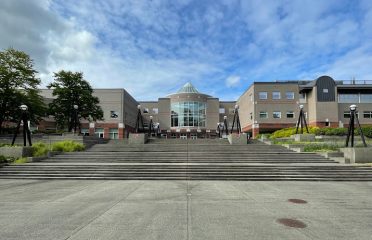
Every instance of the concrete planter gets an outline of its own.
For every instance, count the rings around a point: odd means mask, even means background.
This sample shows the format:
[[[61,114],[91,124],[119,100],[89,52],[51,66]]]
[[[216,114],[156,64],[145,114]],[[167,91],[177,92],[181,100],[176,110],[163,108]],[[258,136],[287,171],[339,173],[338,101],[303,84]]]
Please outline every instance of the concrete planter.
[[[228,135],[228,140],[231,145],[240,145],[247,144],[247,134],[244,133],[240,134],[233,133],[233,134]]]
[[[19,158],[24,157],[31,157],[32,155],[32,147],[0,147],[0,155],[1,155],[9,157]]]
[[[359,163],[372,163],[372,147],[368,147],[366,148],[360,147],[362,148],[340,148],[340,152],[341,151],[344,153],[345,163],[352,163],[350,164]]]
[[[129,136],[128,143],[131,144],[146,144],[148,140],[148,135],[145,133],[133,133],[129,134]]]
[[[291,136],[294,140],[295,141],[300,142],[305,141],[303,142],[310,141],[315,141],[315,134],[295,134]]]

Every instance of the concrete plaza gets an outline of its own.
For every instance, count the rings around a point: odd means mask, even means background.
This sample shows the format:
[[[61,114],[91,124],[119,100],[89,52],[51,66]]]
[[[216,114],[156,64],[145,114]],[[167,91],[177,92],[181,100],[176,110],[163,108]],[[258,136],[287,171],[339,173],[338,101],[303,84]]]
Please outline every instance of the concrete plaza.
[[[209,239],[295,239],[372,239],[372,182],[252,182],[230,181],[91,181],[67,180],[63,181],[53,180],[44,181],[38,180],[10,180],[0,179],[0,239],[8,240],[17,239],[54,239],[100,239],[105,240],[114,239],[143,240],[150,239],[171,240],[194,239],[204,240]],[[283,225],[278,219],[290,219],[284,222],[291,224],[295,220],[294,227]]]

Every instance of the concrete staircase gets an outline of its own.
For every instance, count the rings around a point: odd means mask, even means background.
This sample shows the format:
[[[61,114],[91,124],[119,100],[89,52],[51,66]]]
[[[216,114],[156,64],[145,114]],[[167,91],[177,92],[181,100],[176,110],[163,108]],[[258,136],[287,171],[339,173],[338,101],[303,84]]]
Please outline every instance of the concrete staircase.
[[[85,152],[69,153],[55,156],[41,162],[7,166],[0,168],[0,178],[29,179],[94,179],[113,180],[117,179],[128,180],[245,180],[264,181],[275,180],[296,181],[372,181],[372,168],[338,164],[333,161],[313,153],[297,153],[276,145],[268,145],[255,141],[247,145],[229,145],[227,140],[211,139],[186,140],[174,139],[168,140],[156,139],[145,145],[129,145],[125,141],[113,140],[106,144],[99,144],[95,145]]]

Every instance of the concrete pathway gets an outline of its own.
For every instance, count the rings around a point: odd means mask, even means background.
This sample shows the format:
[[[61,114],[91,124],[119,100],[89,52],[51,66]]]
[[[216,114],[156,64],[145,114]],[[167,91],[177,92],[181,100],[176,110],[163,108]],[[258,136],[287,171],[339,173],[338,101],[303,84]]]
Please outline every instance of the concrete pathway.
[[[227,240],[234,239],[294,239],[372,239],[372,182],[354,182],[350,183],[336,182],[251,182],[221,181],[66,181],[8,180],[0,179],[0,239],[8,240],[17,239],[49,239],[97,239],[108,240],[112,239],[145,240],[149,239],[170,240],[196,239],[200,240],[215,239]]]

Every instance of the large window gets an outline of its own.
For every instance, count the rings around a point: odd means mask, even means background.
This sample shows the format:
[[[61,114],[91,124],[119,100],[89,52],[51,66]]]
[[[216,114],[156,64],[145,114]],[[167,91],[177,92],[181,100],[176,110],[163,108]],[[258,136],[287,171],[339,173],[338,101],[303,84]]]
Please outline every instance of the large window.
[[[338,97],[338,102],[341,103],[358,103],[359,101],[359,94],[339,94]]]
[[[286,116],[288,118],[294,118],[294,112],[292,111],[287,111]]]
[[[171,104],[171,127],[205,127],[206,123],[206,103],[198,102],[177,102]]]
[[[360,94],[360,102],[363,103],[372,103],[372,94]]]

